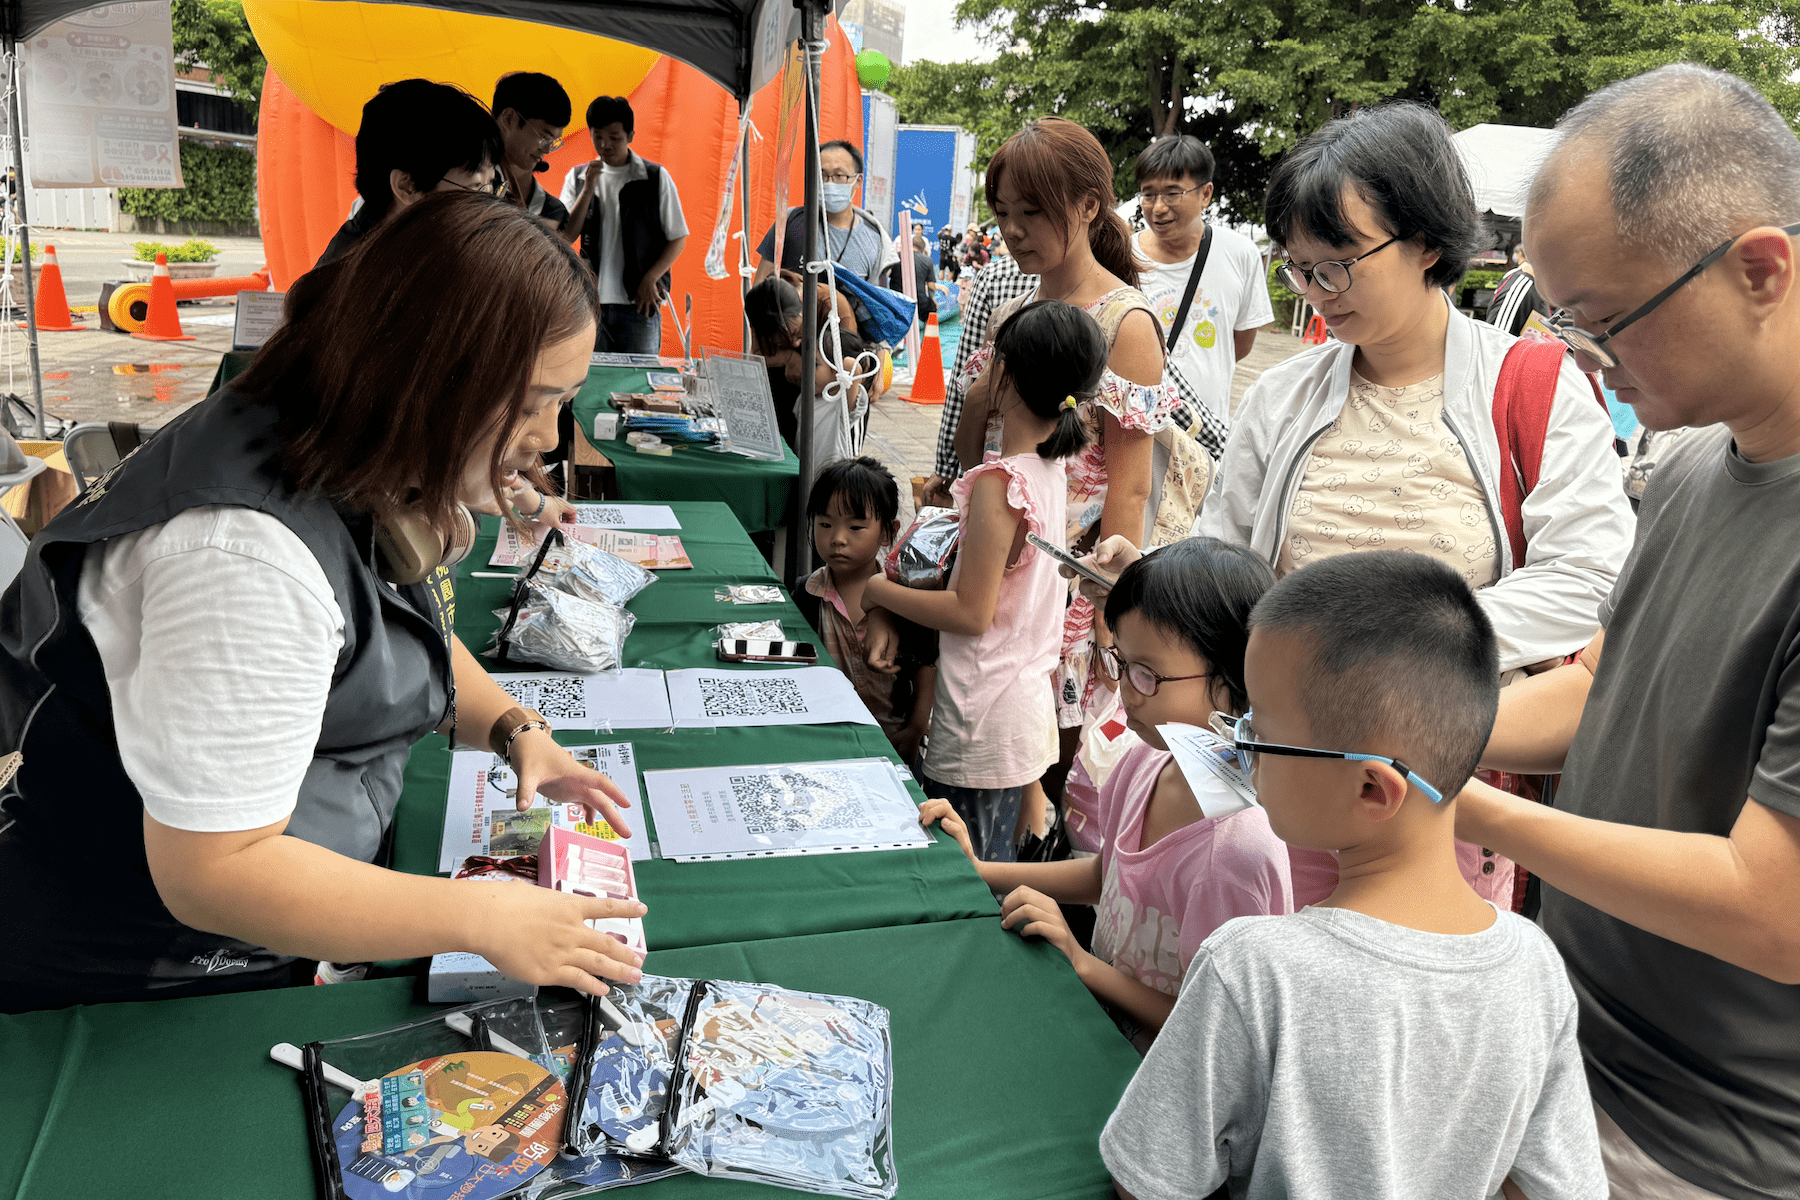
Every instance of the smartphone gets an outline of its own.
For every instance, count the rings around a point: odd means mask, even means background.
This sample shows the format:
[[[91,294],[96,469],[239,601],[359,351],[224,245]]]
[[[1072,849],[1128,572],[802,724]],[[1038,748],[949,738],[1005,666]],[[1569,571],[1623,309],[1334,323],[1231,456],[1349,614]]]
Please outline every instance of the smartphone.
[[[813,665],[817,663],[817,650],[811,643],[746,639],[722,639],[718,644],[718,659],[727,662],[759,662]]]
[[[1116,577],[1105,576],[1081,561],[1067,551],[1040,538],[1034,533],[1027,532],[1027,540],[1030,544],[1101,588],[1109,590],[1116,584]]]

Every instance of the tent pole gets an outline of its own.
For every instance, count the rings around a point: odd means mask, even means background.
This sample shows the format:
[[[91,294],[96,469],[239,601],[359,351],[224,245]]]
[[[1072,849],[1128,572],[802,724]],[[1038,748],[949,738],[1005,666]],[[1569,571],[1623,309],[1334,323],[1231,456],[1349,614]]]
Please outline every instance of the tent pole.
[[[9,31],[4,42],[10,89],[10,102],[7,116],[11,127],[14,174],[26,304],[25,326],[31,376],[36,439],[43,440],[46,436],[46,422],[38,334],[35,319],[35,291],[31,268],[31,241],[26,192],[26,181],[22,147],[23,133],[21,98],[22,84],[18,43]]]
[[[750,139],[744,125],[744,115],[750,110],[751,99],[740,100],[739,129],[739,192],[733,199],[740,207],[739,265],[740,299],[745,299],[750,288],[750,179]],[[746,310],[742,324],[742,352],[747,355],[754,353],[753,337]]]
[[[821,210],[818,112],[820,73],[811,48],[823,39],[823,10],[818,0],[794,0],[800,11],[805,85],[805,163],[800,417],[798,429],[800,473],[790,507],[790,554],[793,567],[789,582],[796,586],[811,573],[813,547],[804,503],[816,472],[814,436],[816,363],[818,351],[818,277],[809,267],[819,256],[818,236]]]

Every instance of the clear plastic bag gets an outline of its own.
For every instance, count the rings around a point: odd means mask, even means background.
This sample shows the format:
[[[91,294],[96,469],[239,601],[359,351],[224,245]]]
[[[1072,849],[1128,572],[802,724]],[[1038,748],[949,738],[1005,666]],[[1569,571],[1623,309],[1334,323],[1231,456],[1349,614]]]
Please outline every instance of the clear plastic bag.
[[[961,535],[960,517],[955,509],[927,506],[919,509],[914,520],[896,541],[886,556],[883,566],[887,578],[906,587],[923,590],[943,590],[948,585]]]
[[[537,580],[582,598],[622,608],[641,591],[656,581],[656,576],[642,567],[599,549],[570,539],[546,556]]]
[[[827,1195],[888,1200],[897,1192],[891,1133],[892,1076],[888,1012],[881,1006],[855,998],[804,993],[750,983],[706,981],[690,992],[662,1148],[673,1161],[700,1174],[743,1178]]]
[[[778,619],[756,622],[740,622],[724,623],[714,627],[715,641],[752,640],[785,641],[786,636]]]
[[[636,985],[615,985],[604,999],[595,1001],[589,1028],[588,1077],[574,1086],[570,1099],[574,1113],[567,1135],[572,1146],[585,1150],[603,1148],[614,1153],[646,1155],[657,1148],[684,1013],[694,980],[645,975]]]
[[[502,661],[523,661],[561,670],[590,673],[619,669],[622,664],[624,641],[637,621],[635,615],[604,601],[589,600],[529,578],[520,584],[526,593],[513,620],[509,609],[496,612],[505,622],[496,633],[489,654],[498,654]]]
[[[781,603],[784,597],[779,587],[771,585],[732,585],[715,589],[715,600],[737,604],[762,604]]]

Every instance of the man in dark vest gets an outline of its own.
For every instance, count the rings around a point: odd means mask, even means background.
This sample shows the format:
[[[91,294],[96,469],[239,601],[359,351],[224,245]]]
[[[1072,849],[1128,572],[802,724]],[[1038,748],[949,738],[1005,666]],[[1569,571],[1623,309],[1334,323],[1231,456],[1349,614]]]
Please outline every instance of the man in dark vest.
[[[602,307],[595,349],[604,352],[657,354],[661,343],[660,303],[671,287],[670,269],[686,244],[688,232],[675,183],[666,169],[631,152],[635,115],[625,98],[600,96],[587,107],[586,121],[598,158],[570,173],[561,196],[570,214],[568,229],[580,231],[580,254],[596,274]]]

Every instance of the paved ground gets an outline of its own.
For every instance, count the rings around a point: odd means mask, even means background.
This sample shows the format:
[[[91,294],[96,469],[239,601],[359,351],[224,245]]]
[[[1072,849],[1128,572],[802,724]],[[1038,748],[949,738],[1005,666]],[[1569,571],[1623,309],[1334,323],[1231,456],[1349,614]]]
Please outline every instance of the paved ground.
[[[142,233],[120,234],[101,232],[37,229],[33,231],[33,243],[55,245],[70,303],[77,308],[95,305],[102,282],[126,277],[121,259],[132,257],[134,242],[149,241],[173,245],[189,240],[189,235]],[[207,235],[200,238],[218,248],[219,277],[247,275],[265,263],[261,239]]]

